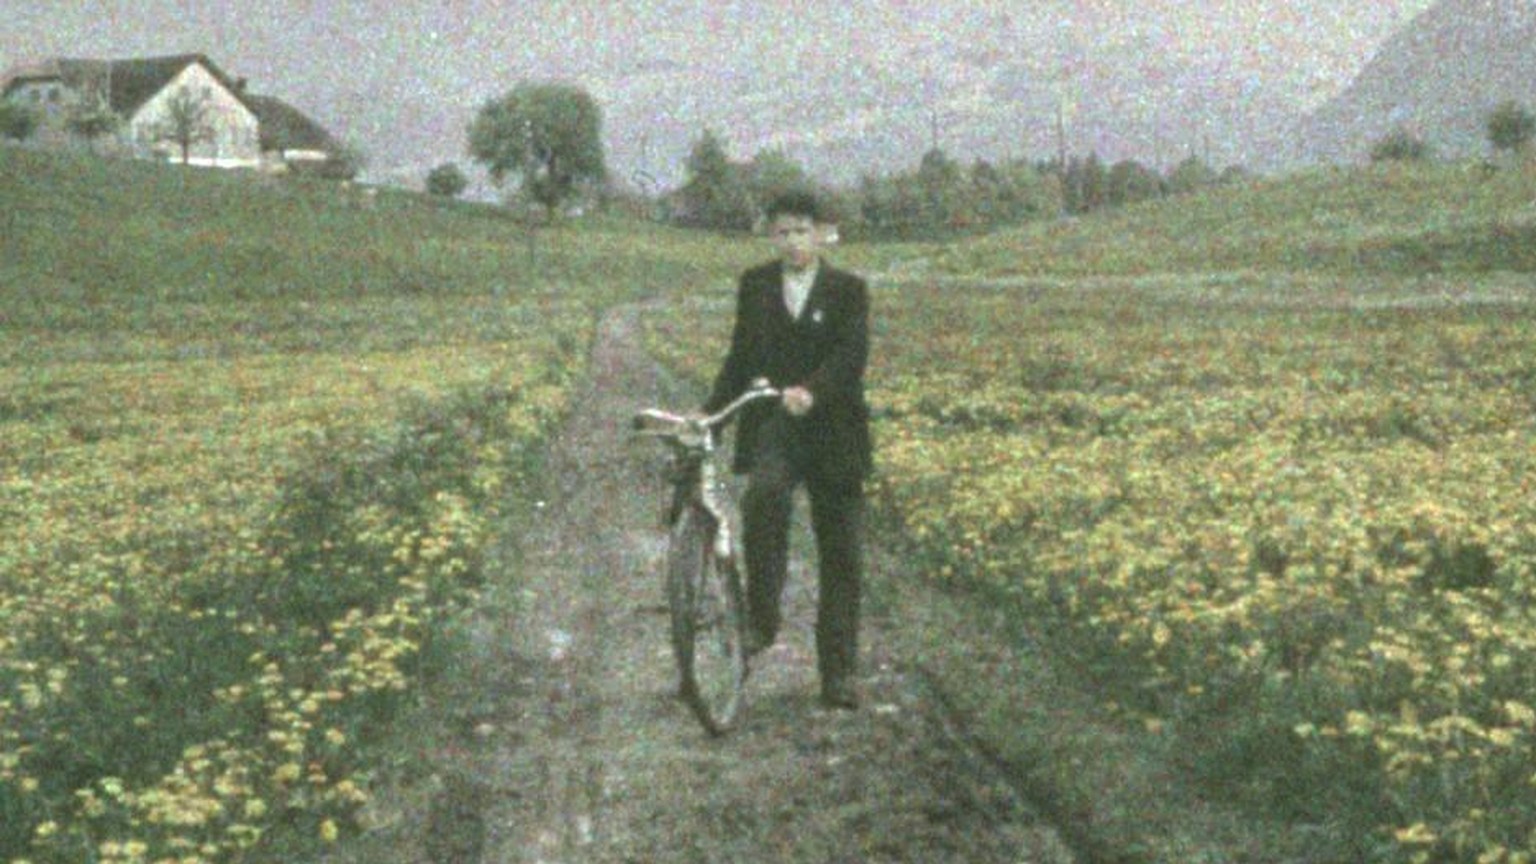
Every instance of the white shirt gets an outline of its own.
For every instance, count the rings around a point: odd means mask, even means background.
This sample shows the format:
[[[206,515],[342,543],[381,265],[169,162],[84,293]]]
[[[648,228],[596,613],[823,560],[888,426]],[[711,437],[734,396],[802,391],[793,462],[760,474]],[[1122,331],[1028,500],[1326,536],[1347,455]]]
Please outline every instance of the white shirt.
[[[783,274],[783,293],[785,305],[793,318],[798,320],[804,310],[818,271],[818,264],[813,264],[803,270],[797,272],[785,266]]]

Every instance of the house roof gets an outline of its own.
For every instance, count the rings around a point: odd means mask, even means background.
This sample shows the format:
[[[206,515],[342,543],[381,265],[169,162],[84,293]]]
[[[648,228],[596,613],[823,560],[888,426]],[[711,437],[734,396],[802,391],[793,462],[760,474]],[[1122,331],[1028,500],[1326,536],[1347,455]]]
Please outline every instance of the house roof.
[[[156,57],[113,60],[54,58],[14,69],[7,73],[0,87],[0,94],[7,93],[17,85],[31,81],[59,80],[75,89],[96,88],[109,91],[109,104],[112,110],[125,117],[131,116],[186,68],[199,63],[217,80],[249,108],[243,82],[231,78],[204,54],[182,54]]]
[[[30,82],[61,79],[57,59],[47,61],[24,63],[12,66],[0,75],[0,97],[7,95],[19,85]]]
[[[245,100],[255,113],[259,122],[261,146],[263,150],[316,150],[334,154],[339,148],[333,136],[315,121],[298,109],[278,98],[269,96],[247,95]]]

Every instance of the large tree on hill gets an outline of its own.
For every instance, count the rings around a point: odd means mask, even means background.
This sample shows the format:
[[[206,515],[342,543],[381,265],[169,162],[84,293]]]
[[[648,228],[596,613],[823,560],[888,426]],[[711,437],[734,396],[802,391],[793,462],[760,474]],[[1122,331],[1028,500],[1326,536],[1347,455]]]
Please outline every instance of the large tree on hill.
[[[517,177],[523,195],[542,206],[551,217],[585,185],[599,186],[606,180],[601,111],[592,97],[579,87],[557,83],[523,83],[501,98],[490,101],[483,106],[469,128],[469,156],[486,167],[492,180],[499,185],[509,176]]]

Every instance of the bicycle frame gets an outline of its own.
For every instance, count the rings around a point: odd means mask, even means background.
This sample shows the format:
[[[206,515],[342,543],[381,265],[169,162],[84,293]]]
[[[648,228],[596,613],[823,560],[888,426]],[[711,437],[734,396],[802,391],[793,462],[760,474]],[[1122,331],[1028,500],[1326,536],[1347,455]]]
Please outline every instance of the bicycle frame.
[[[666,581],[673,647],[679,670],[679,693],[710,734],[722,734],[732,726],[743,701],[746,661],[742,639],[743,596],[732,528],[734,507],[716,473],[714,431],[744,406],[756,400],[778,397],[780,393],[763,381],[712,416],[684,416],[657,409],[642,410],[633,417],[636,434],[663,439],[672,448],[674,459],[672,504],[666,520],[669,540]]]

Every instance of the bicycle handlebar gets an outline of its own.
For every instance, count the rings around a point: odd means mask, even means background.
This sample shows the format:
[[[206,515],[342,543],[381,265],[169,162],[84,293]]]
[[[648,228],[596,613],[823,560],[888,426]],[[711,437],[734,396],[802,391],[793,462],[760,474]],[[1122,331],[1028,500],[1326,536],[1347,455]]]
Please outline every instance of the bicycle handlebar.
[[[638,433],[668,437],[679,437],[686,432],[700,432],[707,435],[711,429],[725,422],[746,405],[760,399],[781,397],[782,392],[765,381],[758,381],[749,389],[713,415],[702,417],[694,417],[677,414],[660,409],[646,409],[637,413],[633,419],[634,428]],[[649,422],[659,422],[674,428],[668,429],[646,429]]]

